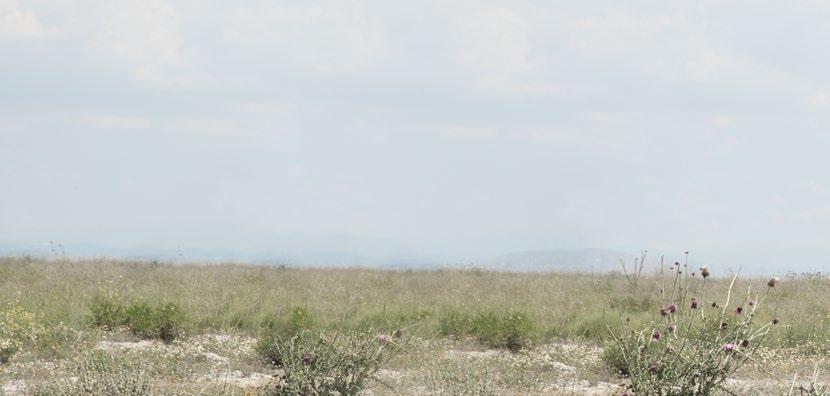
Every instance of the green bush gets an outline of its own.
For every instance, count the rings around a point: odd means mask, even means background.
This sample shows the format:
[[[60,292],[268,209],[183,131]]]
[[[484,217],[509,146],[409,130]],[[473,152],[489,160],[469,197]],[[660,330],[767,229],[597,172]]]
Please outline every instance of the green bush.
[[[118,300],[116,296],[108,294],[97,294],[92,299],[90,306],[90,313],[88,317],[92,325],[103,328],[107,330],[112,330],[119,326],[124,325],[126,319],[124,305]]]
[[[298,334],[303,331],[310,330],[316,326],[317,322],[313,314],[306,307],[298,306],[289,309],[280,316],[272,317],[262,321],[262,326],[266,329],[269,334],[277,334],[281,336],[292,336]]]
[[[377,335],[364,333],[338,334],[330,338],[320,334],[303,331],[291,337],[270,336],[262,339],[256,347],[257,352],[265,359],[281,368],[282,373],[275,383],[268,387],[270,394],[277,395],[354,395],[362,391],[378,370],[402,349],[398,341],[387,335]]]
[[[525,313],[516,311],[509,311],[500,315],[493,312],[481,312],[473,319],[472,323],[471,334],[476,338],[478,342],[486,346],[494,348],[505,348],[515,352],[526,347],[531,343],[535,330],[535,326],[532,320]]]
[[[156,336],[165,342],[171,342],[176,339],[180,338],[183,334],[183,328],[185,320],[182,310],[177,304],[168,302],[159,306],[156,311],[156,315],[155,315],[157,330]]]
[[[468,314],[459,310],[453,309],[449,309],[444,311],[438,319],[438,331],[441,336],[462,336],[467,335],[470,333],[472,326],[472,317]]]
[[[160,339],[165,342],[170,342],[178,338],[183,334],[184,316],[182,311],[177,304],[169,302],[153,307],[146,303],[142,302],[133,302],[125,311],[125,323],[135,335],[149,339],[153,338]]]
[[[528,346],[535,336],[536,328],[534,323],[525,312],[510,310],[504,312],[492,311],[482,311],[473,316],[461,311],[451,309],[443,312],[438,321],[438,333],[444,336],[471,336],[482,345],[492,348],[505,348],[515,352]]]
[[[5,364],[16,354],[20,347],[18,340],[7,338],[0,338],[0,364]]]
[[[159,339],[165,342],[170,342],[182,336],[186,317],[178,304],[171,302],[161,303],[155,307],[143,301],[134,301],[126,307],[111,296],[103,295],[96,295],[90,305],[89,321],[95,326],[110,330],[120,326],[124,326],[137,336],[149,339]]]
[[[26,310],[16,301],[8,304],[6,308],[0,315],[0,363],[6,363],[23,347],[36,347],[39,341],[47,332],[47,327],[40,316]]]
[[[158,333],[158,329],[156,321],[156,316],[153,307],[144,302],[134,301],[125,310],[125,318],[124,323],[130,330],[134,334],[143,338],[155,338]]]

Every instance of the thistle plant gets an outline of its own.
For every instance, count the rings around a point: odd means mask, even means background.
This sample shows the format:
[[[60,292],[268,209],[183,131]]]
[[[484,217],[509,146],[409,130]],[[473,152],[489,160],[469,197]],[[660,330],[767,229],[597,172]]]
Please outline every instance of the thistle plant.
[[[630,379],[627,394],[678,395],[708,395],[721,391],[728,392],[726,380],[746,363],[755,361],[753,357],[774,323],[755,323],[756,312],[779,280],[772,277],[760,293],[754,293],[750,286],[744,299],[735,299],[733,292],[737,276],[733,277],[727,289],[725,300],[720,303],[704,304],[710,272],[709,267],[702,267],[695,273],[691,272],[686,264],[675,263],[667,272],[672,274],[670,287],[665,287],[666,277],[660,278],[663,283],[660,292],[664,307],[654,307],[655,317],[645,328],[631,329],[626,327],[626,322],[621,320],[621,330],[615,332],[607,325],[612,341],[606,348],[604,358],[613,368]]]
[[[353,395],[363,390],[370,380],[380,381],[375,375],[380,368],[404,349],[398,331],[392,335],[382,334],[374,336],[362,333],[346,334],[335,334],[331,337],[307,331],[302,331],[290,337],[275,337],[262,339],[257,347],[259,354],[264,358],[282,369],[282,375],[264,391],[268,395]]]

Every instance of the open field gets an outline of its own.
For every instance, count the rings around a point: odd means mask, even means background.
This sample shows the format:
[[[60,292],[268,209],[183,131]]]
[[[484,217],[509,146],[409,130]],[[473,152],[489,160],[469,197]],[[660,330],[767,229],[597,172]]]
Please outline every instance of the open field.
[[[99,260],[46,262],[38,259],[0,258],[0,296],[6,332],[16,334],[18,348],[0,368],[1,392],[8,394],[73,394],[80,383],[98,384],[105,378],[121,380],[126,393],[179,394],[270,394],[282,370],[263,358],[262,339],[304,332],[395,337],[385,348],[395,350],[366,384],[368,394],[621,394],[626,380],[601,359],[611,331],[620,332],[620,326],[642,327],[659,317],[673,279],[671,271],[632,277],[616,274],[507,273],[478,270],[390,271],[359,269],[300,269],[238,265],[177,265]],[[830,365],[826,358],[830,333],[830,279],[816,274],[783,276],[775,288],[766,288],[767,279],[737,279],[732,291],[743,300],[749,288],[768,293],[753,320],[761,324],[777,319],[753,362],[742,368],[729,384],[738,393],[753,394],[762,389],[774,395],[788,392],[794,374],[801,385],[819,369],[818,383]],[[724,301],[730,280],[713,267],[702,304],[706,310],[712,301]]]

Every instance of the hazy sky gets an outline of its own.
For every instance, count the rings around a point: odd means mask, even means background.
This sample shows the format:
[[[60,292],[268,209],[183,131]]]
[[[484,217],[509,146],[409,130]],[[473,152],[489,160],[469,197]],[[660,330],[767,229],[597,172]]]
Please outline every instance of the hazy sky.
[[[368,254],[404,253],[440,257],[471,257],[524,249],[602,247],[628,250],[696,251],[725,260],[768,261],[790,257],[818,268],[830,262],[830,3],[817,1],[781,2],[463,1],[143,1],[0,0],[0,241],[86,243],[120,247],[212,247],[230,249],[348,250]]]

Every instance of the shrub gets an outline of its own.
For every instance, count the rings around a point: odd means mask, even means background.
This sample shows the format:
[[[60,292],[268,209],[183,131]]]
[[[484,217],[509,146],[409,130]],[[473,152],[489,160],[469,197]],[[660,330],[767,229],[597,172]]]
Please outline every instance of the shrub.
[[[0,364],[4,364],[8,362],[14,354],[16,354],[20,347],[19,342],[16,340],[8,338],[0,338]]]
[[[515,311],[509,311],[501,315],[491,312],[480,312],[472,321],[471,326],[471,334],[476,338],[478,342],[486,346],[494,348],[505,348],[515,352],[528,346],[532,339],[535,328],[534,324],[526,313]]]
[[[363,390],[368,382],[382,366],[402,350],[400,343],[392,337],[385,335],[372,335],[364,333],[338,334],[330,338],[323,335],[304,331],[290,337],[274,336],[262,339],[255,349],[262,357],[283,369],[282,376],[267,389],[268,394],[277,395],[353,395]]]
[[[33,384],[30,394],[35,395],[53,396],[96,395],[116,395],[135,396],[152,394],[150,375],[144,368],[123,358],[112,357],[105,352],[93,350],[84,354],[74,368],[75,373],[74,377],[57,376],[49,378],[42,384]]]
[[[442,313],[438,320],[438,331],[441,336],[461,336],[469,334],[472,326],[472,318],[467,313],[454,309],[449,309]]]
[[[148,304],[143,302],[133,301],[126,309],[124,323],[130,330],[134,334],[143,338],[154,338],[158,333],[154,309]]]
[[[735,277],[729,287],[724,304],[707,305],[703,303],[705,294],[706,278],[694,278],[677,264],[671,290],[662,309],[654,307],[655,319],[642,328],[630,330],[622,322],[619,333],[608,328],[613,340],[606,348],[603,357],[606,363],[616,371],[630,378],[629,390],[636,394],[678,395],[683,394],[709,395],[719,391],[730,393],[725,380],[749,360],[762,343],[773,323],[756,325],[753,320],[757,309],[769,290],[774,287],[775,282],[771,280],[763,295],[747,293],[747,299],[736,304],[731,298]],[[708,268],[702,269],[701,273],[709,274]]]
[[[505,312],[489,311],[482,311],[474,316],[455,310],[447,310],[438,319],[438,330],[441,335],[448,336],[461,336],[468,335],[473,337],[482,345],[492,348],[505,348],[515,352],[529,345],[534,337],[536,328],[534,323],[527,314],[523,312],[510,310]]]
[[[47,328],[41,319],[37,315],[26,310],[16,301],[8,304],[6,309],[0,316],[0,363],[7,363],[24,345],[31,346],[37,345],[38,341],[47,333]]]
[[[107,330],[112,330],[119,326],[124,325],[126,320],[125,310],[123,304],[117,300],[117,296],[108,294],[97,294],[92,299],[90,306],[90,313],[88,317],[89,322],[94,326],[103,328]]]
[[[185,319],[184,313],[177,304],[170,302],[160,304],[154,307],[144,302],[136,301],[123,310],[123,319],[122,323],[129,328],[132,333],[140,337],[150,339],[159,339],[165,342],[170,342],[182,336]]]

